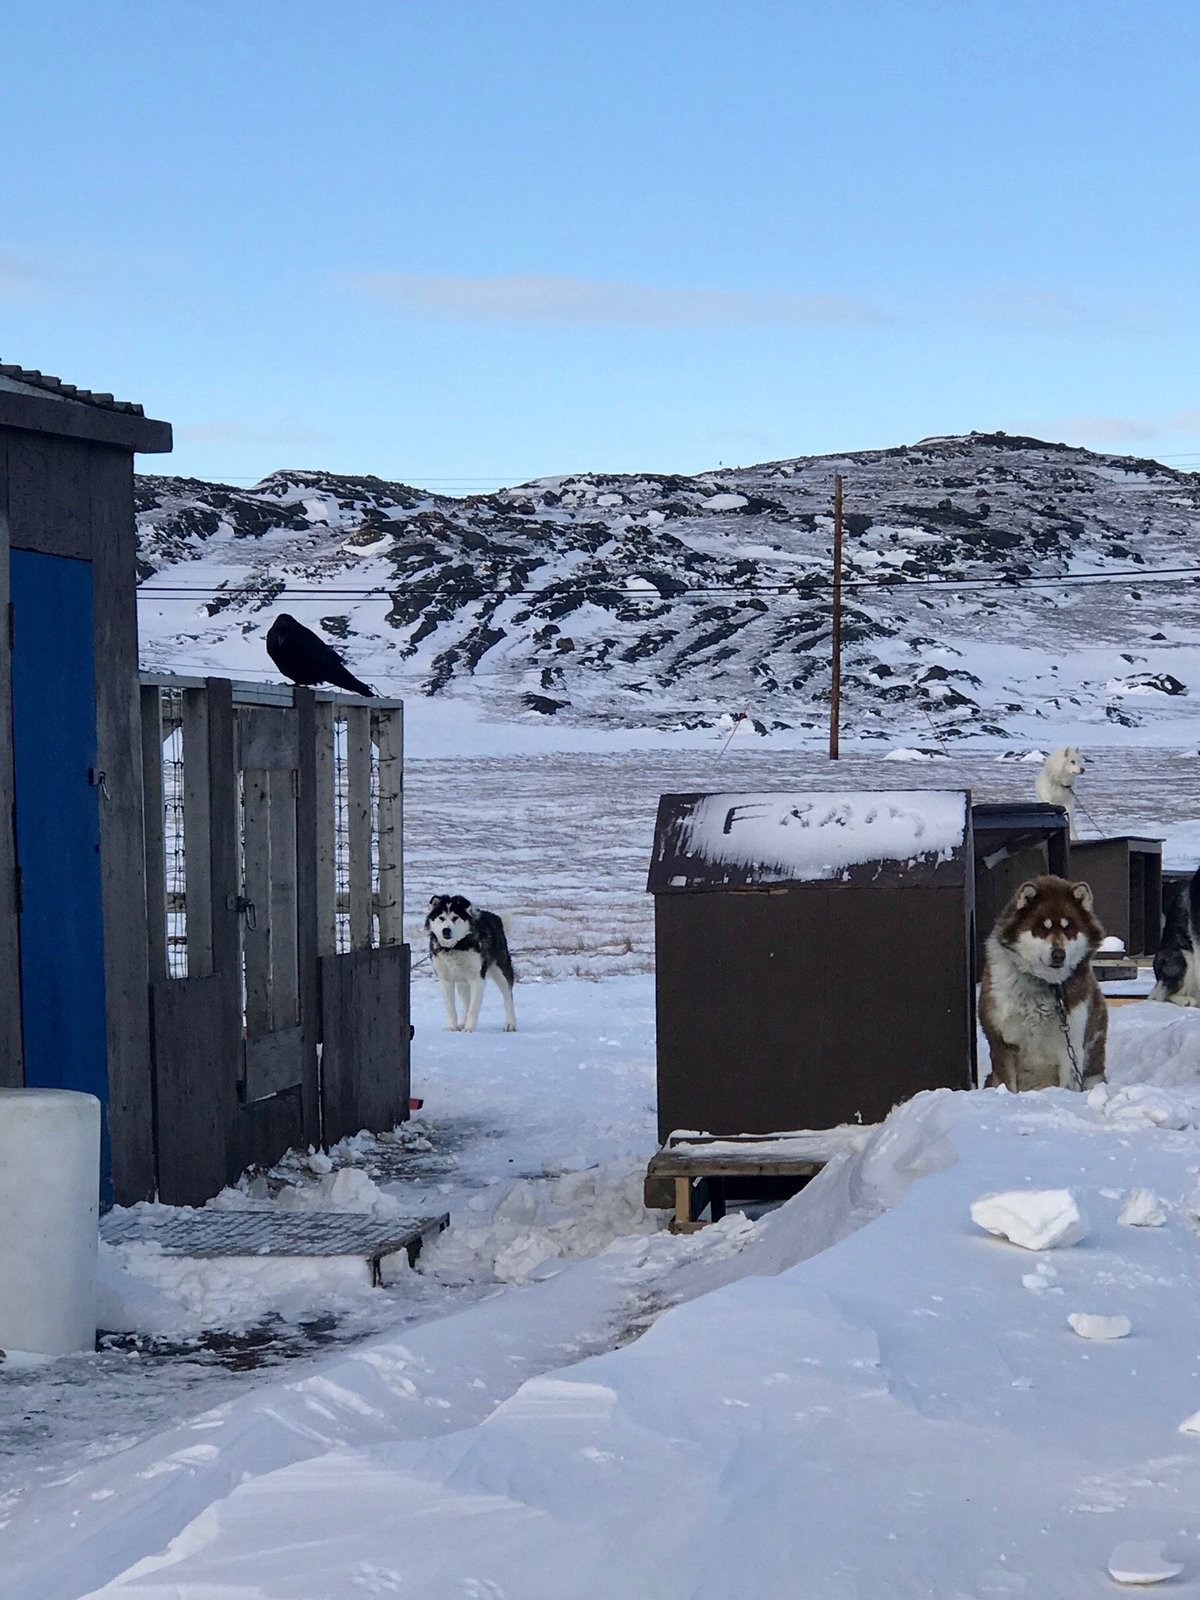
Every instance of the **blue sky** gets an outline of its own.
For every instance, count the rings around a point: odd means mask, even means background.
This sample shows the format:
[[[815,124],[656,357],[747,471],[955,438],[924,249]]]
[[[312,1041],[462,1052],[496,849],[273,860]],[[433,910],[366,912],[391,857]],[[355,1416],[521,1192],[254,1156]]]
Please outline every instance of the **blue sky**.
[[[1200,344],[1197,314],[1200,10],[1193,0],[846,0],[830,3],[693,0],[235,0],[12,0],[1,19],[6,127],[0,153],[0,357],[140,401],[176,426],[176,453],[142,465],[244,483],[276,467],[330,467],[462,490],[570,470],[694,470],[801,454],[897,444],[929,434],[1003,427],[1200,467]]]

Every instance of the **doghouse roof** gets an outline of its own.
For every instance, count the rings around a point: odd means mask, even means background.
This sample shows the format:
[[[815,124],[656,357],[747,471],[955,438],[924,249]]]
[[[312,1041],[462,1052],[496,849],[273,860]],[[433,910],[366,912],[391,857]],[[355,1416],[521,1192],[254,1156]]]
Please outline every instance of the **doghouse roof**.
[[[906,790],[874,791],[827,791],[664,795],[660,800],[648,886],[650,893],[841,882],[885,887],[933,880],[962,882],[964,874],[963,855],[969,827],[969,794],[965,791]]]
[[[0,424],[119,446],[138,452],[155,453],[172,449],[172,432],[168,423],[145,418],[141,404],[116,400],[111,394],[85,390],[37,370],[0,362]]]

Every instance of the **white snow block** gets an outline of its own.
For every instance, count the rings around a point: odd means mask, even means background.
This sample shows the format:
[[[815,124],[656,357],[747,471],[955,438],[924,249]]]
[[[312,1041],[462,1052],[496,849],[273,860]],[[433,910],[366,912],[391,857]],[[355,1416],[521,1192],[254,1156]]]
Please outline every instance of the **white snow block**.
[[[58,1355],[94,1349],[101,1106],[96,1097],[72,1091],[45,1089],[0,1089],[0,1253],[0,1349]]]
[[[1200,1435],[1200,1410],[1185,1418],[1178,1426],[1178,1431],[1187,1434]]]
[[[1068,1323],[1076,1334],[1082,1338],[1092,1340],[1113,1340],[1126,1337],[1131,1331],[1131,1320],[1125,1315],[1106,1316],[1098,1314],[1075,1312],[1068,1315]]]
[[[1070,1190],[1011,1190],[984,1195],[971,1204],[971,1219],[984,1230],[1029,1250],[1043,1250],[1068,1246],[1081,1240],[1088,1231],[1088,1222]]]
[[[1165,1202],[1148,1189],[1140,1188],[1132,1191],[1126,1199],[1118,1217],[1118,1222],[1127,1226],[1144,1227],[1160,1227],[1166,1222]]]
[[[1183,1564],[1165,1559],[1162,1543],[1130,1541],[1117,1545],[1109,1559],[1108,1572],[1116,1582],[1131,1585],[1151,1585],[1177,1577],[1183,1570]]]

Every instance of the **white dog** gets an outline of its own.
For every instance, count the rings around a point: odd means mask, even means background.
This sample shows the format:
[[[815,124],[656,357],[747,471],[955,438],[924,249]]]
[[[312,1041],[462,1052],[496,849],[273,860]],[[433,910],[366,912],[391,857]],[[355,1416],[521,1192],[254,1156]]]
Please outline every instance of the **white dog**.
[[[1048,756],[1036,780],[1036,795],[1041,802],[1062,807],[1067,811],[1071,841],[1077,838],[1074,814],[1074,781],[1086,769],[1077,747],[1063,747]]]

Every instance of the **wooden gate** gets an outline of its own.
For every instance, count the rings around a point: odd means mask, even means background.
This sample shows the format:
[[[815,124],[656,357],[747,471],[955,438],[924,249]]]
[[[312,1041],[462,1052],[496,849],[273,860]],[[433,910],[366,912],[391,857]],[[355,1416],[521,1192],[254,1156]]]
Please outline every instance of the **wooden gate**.
[[[408,948],[402,944],[402,712],[399,703],[273,687],[147,676],[142,690],[156,1147],[159,1194],[164,1201],[191,1203],[205,1199],[251,1164],[268,1165],[294,1144],[329,1143],[361,1128],[386,1129],[408,1113]]]

